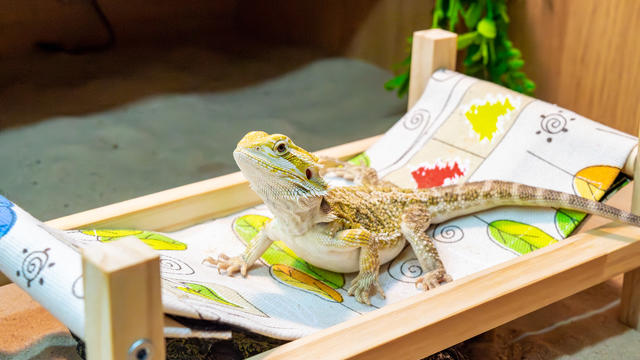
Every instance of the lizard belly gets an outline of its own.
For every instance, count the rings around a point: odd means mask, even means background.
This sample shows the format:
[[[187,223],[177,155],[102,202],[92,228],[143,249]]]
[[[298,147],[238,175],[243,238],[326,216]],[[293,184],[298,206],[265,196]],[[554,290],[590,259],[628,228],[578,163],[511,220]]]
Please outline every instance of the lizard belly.
[[[302,235],[293,236],[289,235],[277,228],[272,228],[273,238],[282,241],[298,256],[309,263],[320,268],[336,272],[345,273],[355,272],[359,271],[360,247],[339,248],[331,245],[332,236],[318,231],[309,231]],[[405,243],[404,239],[393,246],[379,250],[380,263],[383,264],[392,260],[400,253]]]

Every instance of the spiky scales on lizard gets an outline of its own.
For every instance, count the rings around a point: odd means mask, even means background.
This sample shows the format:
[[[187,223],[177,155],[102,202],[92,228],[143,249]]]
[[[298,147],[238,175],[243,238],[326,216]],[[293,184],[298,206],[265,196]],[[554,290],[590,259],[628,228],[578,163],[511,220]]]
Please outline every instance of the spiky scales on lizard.
[[[223,254],[217,259],[205,259],[230,275],[239,271],[245,277],[248,270],[275,240],[282,240],[301,258],[318,267],[338,272],[359,272],[350,285],[348,292],[360,302],[370,304],[371,293],[385,294],[378,281],[379,266],[390,261],[398,255],[408,240],[425,274],[417,279],[416,286],[429,290],[451,280],[427,231],[429,226],[458,217],[501,206],[533,206],[561,208],[580,211],[635,225],[640,225],[640,217],[601,203],[570,194],[504,181],[484,181],[424,189],[403,189],[378,178],[375,170],[347,164],[334,159],[320,158],[297,146],[285,135],[254,131],[245,135],[234,150],[234,158],[253,189],[262,199],[274,217],[257,235],[241,256],[229,257]],[[355,181],[358,185],[345,187],[329,187],[322,176],[328,171]]]

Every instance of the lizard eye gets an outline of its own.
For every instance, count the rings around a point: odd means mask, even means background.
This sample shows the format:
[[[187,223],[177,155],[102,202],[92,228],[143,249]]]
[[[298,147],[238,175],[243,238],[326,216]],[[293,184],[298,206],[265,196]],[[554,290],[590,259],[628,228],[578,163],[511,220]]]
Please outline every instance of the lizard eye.
[[[305,174],[308,180],[310,180],[311,179],[313,174],[312,173],[312,172],[308,167],[305,172]]]
[[[274,151],[279,155],[283,155],[287,153],[289,149],[288,145],[287,144],[284,140],[283,140],[276,142],[276,144],[274,146]]]

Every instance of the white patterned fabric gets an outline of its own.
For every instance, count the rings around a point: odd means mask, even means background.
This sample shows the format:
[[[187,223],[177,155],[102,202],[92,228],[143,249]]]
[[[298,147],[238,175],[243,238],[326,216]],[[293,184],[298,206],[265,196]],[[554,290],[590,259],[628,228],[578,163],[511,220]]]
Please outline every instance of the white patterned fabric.
[[[414,280],[422,272],[410,248],[406,248],[393,262],[382,266],[380,280],[388,298],[372,297],[373,306],[358,304],[345,290],[355,274],[338,274],[316,268],[300,259],[280,242],[274,243],[246,278],[219,275],[217,269],[202,263],[203,258],[220,254],[239,254],[271,214],[263,205],[166,235],[148,231],[108,230],[69,231],[63,236],[49,229],[0,196],[0,270],[25,289],[77,334],[83,335],[83,309],[80,258],[73,248],[91,242],[109,242],[128,235],[135,235],[160,253],[163,284],[163,302],[167,313],[213,320],[246,328],[255,332],[283,339],[294,339],[416,294]],[[599,200],[612,184],[636,143],[636,138],[587,119],[566,109],[516,93],[496,85],[449,71],[438,71],[433,76],[419,102],[369,150],[354,159],[374,167],[386,179],[404,187],[420,188],[470,181],[501,179],[572,193]],[[582,214],[558,209],[502,208],[457,219],[430,228],[447,271],[456,279],[566,238],[582,218]]]

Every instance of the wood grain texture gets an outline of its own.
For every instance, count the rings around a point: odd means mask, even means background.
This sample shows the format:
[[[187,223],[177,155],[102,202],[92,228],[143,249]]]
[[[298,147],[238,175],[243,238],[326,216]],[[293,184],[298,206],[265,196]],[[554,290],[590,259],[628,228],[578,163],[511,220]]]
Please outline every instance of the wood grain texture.
[[[422,95],[433,72],[441,68],[454,70],[456,65],[457,43],[457,35],[451,32],[439,29],[431,29],[427,30],[417,31],[413,33],[412,59],[410,74],[410,80],[408,96],[408,110],[412,108]]]
[[[115,242],[83,248],[83,276],[85,299],[85,339],[88,359],[105,359],[122,360],[141,357],[129,357],[128,353],[134,343],[141,339],[147,339],[151,345],[151,350],[145,353],[153,359],[164,359],[165,348],[163,329],[163,310],[161,292],[159,254],[134,237],[127,237]]]
[[[509,3],[511,20],[510,33],[515,45],[521,49],[526,63],[524,70],[537,83],[536,97],[560,105],[592,119],[631,134],[635,134],[640,116],[640,102],[637,98],[640,69],[638,62],[640,55],[640,43],[635,36],[640,30],[640,2],[633,0],[604,1],[590,0],[517,0]]]
[[[620,315],[620,321],[633,329],[640,330],[640,268],[633,269],[635,270],[624,273],[623,284],[621,296]]]
[[[239,2],[236,14],[239,31],[249,35],[253,38],[258,37],[269,41],[282,42],[320,47],[331,54],[359,58],[388,69],[407,56],[408,45],[406,40],[415,31],[431,27],[431,12],[433,8],[434,0],[310,0],[306,1],[286,0],[275,0],[269,1],[249,0]]]

